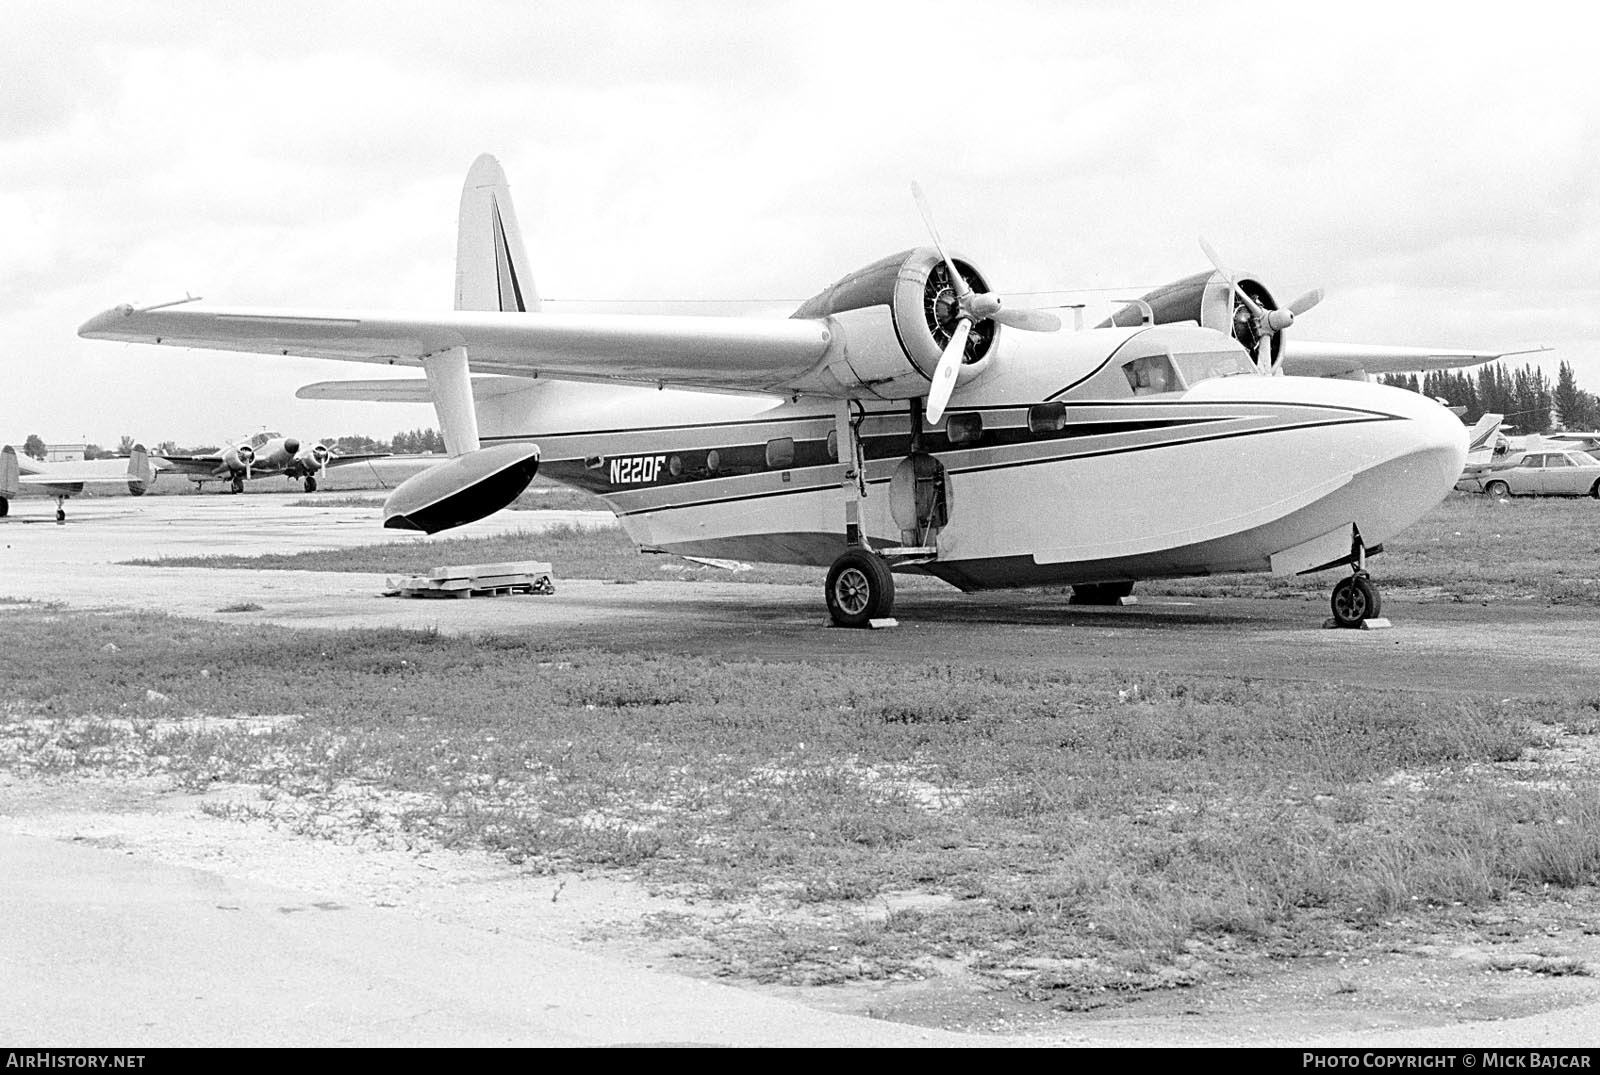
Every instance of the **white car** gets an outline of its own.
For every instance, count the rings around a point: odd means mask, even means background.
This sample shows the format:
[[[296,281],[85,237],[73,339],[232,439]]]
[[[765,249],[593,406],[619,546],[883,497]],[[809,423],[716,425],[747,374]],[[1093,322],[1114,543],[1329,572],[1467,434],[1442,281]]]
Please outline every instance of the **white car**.
[[[1457,488],[1502,497],[1517,495],[1546,496],[1592,496],[1600,499],[1600,460],[1585,452],[1574,450],[1543,450],[1528,452],[1513,466],[1482,471],[1464,478]]]

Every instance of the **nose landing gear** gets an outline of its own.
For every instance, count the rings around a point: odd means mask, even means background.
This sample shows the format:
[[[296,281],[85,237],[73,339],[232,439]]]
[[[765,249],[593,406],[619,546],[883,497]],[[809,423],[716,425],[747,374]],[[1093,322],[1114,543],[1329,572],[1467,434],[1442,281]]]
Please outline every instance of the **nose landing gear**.
[[[1331,597],[1332,618],[1326,626],[1348,629],[1361,629],[1389,625],[1387,620],[1380,619],[1381,607],[1381,595],[1366,570],[1367,549],[1361,538],[1359,529],[1352,526],[1351,574],[1334,585]],[[1380,545],[1371,551],[1381,551]]]
[[[1366,621],[1377,618],[1381,609],[1381,596],[1364,570],[1354,574],[1339,581],[1333,588],[1331,599],[1333,618],[1337,627],[1358,630]]]

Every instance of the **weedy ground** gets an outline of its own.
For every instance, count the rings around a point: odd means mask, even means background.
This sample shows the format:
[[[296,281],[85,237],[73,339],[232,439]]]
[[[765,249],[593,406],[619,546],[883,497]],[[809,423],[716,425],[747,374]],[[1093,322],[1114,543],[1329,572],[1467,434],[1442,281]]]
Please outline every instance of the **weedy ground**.
[[[793,984],[917,977],[956,967],[1014,995],[1070,1010],[1225,975],[1253,955],[1362,951],[1404,924],[1464,922],[1507,901],[1589,893],[1600,878],[1600,788],[1591,769],[1567,772],[1504,763],[1600,734],[1600,695],[1532,699],[1449,698],[1397,690],[1172,675],[1141,678],[980,665],[738,661],[580,649],[523,637],[449,637],[426,631],[310,631],[14,605],[0,614],[0,769],[31,777],[161,775],[186,788],[248,788],[210,808],[222,816],[260,818],[310,836],[371,839],[384,846],[492,849],[529,871],[609,870],[693,900],[699,913],[657,916],[647,927],[731,976]],[[60,654],[73,654],[73,677],[58,676]]]
[[[1262,682],[1217,675],[1077,673],[1004,664],[736,660],[578,648],[524,636],[455,637],[395,630],[326,631],[192,622],[155,615],[105,615],[11,602],[0,613],[0,771],[45,778],[158,774],[185,788],[242,788],[208,809],[335,840],[360,836],[390,846],[489,849],[530,871],[606,870],[694,900],[695,914],[658,915],[645,926],[723,973],[760,981],[805,984],[965,973],[1017,997],[1070,1009],[1227,975],[1261,956],[1375,950],[1394,938],[1467,927],[1511,904],[1548,906],[1591,923],[1600,875],[1600,692],[1506,699],[1329,683]],[[1546,603],[1600,604],[1600,506],[1593,501],[1506,501],[1455,495],[1373,561],[1385,587],[1443,600],[1530,598]],[[397,572],[447,563],[526,558],[527,537],[509,536],[250,558],[163,560],[161,564]],[[566,528],[538,535],[540,558],[558,561],[565,577],[656,579],[674,558],[639,556],[617,528]],[[1141,584],[1141,592],[1272,597],[1326,592],[1327,577],[1246,576]],[[815,584],[820,569],[779,567],[709,577]],[[61,654],[72,654],[74,676],[57,675]]]

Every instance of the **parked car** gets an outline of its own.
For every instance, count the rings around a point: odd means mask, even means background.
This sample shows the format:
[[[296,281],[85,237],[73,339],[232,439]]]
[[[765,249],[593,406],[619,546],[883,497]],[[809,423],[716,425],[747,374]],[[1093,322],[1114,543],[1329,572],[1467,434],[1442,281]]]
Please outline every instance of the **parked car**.
[[[1585,452],[1574,450],[1552,451],[1530,451],[1512,466],[1485,470],[1464,476],[1456,488],[1501,497],[1519,495],[1542,496],[1592,496],[1600,499],[1600,460]]]

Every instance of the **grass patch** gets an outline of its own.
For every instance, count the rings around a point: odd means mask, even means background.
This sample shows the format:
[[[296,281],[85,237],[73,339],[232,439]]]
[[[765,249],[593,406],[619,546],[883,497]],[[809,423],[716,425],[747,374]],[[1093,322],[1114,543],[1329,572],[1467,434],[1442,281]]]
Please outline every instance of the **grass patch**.
[[[147,615],[42,614],[24,609],[0,621],[6,687],[0,719],[0,768],[23,774],[161,773],[190,788],[243,783],[261,792],[226,809],[319,836],[417,846],[486,848],[536,871],[613,868],[693,896],[706,915],[652,924],[665,934],[708,939],[727,973],[786,983],[919,974],[930,959],[954,959],[1015,991],[1064,1007],[1094,1005],[1130,990],[1181,986],[1245,950],[1324,951],[1416,915],[1452,916],[1600,881],[1600,794],[1591,778],[1558,783],[1524,765],[1499,766],[1560,735],[1592,734],[1600,697],[1534,700],[1449,699],[1381,689],[1169,675],[1134,682],[1118,674],[931,663],[722,661],[665,654],[619,654],[526,637],[457,638],[427,631],[234,628]],[[785,909],[780,920],[740,913],[751,900]],[[73,653],[75,676],[54,675],[55,656]],[[217,721],[295,713],[294,720]]]

